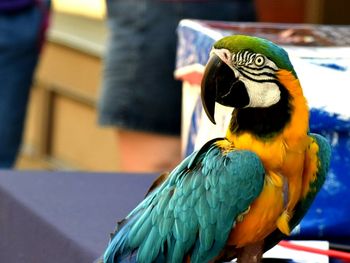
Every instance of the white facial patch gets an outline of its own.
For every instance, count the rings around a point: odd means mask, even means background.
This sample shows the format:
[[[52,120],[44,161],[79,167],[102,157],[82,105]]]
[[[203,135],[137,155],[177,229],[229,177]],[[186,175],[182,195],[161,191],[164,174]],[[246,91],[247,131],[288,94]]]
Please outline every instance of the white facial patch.
[[[254,53],[246,50],[232,55],[232,67],[234,71],[236,76],[244,83],[248,93],[250,101],[246,107],[269,107],[277,103],[280,99],[281,93],[279,88],[277,84],[275,83],[276,79],[275,75],[278,70],[278,68],[275,63],[263,55],[262,54]]]
[[[233,70],[236,78],[244,83],[251,102],[245,107],[269,107],[275,104],[280,100],[281,94],[280,90],[277,84],[275,83],[276,79],[275,75],[278,70],[278,68],[275,63],[263,55],[246,50],[231,54],[233,53],[226,49],[211,49],[211,55],[215,54]]]
[[[277,103],[280,99],[281,93],[279,88],[276,83],[269,82],[265,82],[261,83],[253,81],[252,81],[241,76],[240,79],[245,85],[248,94],[250,99],[250,103],[245,107],[269,107]]]

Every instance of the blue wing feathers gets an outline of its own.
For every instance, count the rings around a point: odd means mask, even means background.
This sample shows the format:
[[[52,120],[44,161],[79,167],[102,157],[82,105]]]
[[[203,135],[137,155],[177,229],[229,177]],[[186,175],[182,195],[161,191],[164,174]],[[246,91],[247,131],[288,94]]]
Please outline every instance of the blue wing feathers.
[[[137,218],[131,218],[118,232],[113,238],[110,243],[105,252],[103,262],[118,262],[122,261],[118,259],[120,255],[119,251],[124,251],[128,250],[125,247],[126,242],[127,238],[127,233],[129,232],[130,228],[130,227],[136,219]],[[130,252],[131,254],[131,251],[127,251]]]
[[[191,169],[199,163],[205,157],[205,153],[206,153],[208,149],[212,147],[214,143],[218,141],[224,139],[222,138],[216,138],[209,141],[202,146],[201,149],[193,153],[187,157],[189,161],[187,164],[187,168],[190,169]]]
[[[145,242],[141,243],[139,250],[137,254],[137,261],[140,262],[148,262],[149,259],[151,259],[150,263],[151,262],[156,258],[160,249],[160,247],[164,240],[160,237],[158,228],[155,226],[153,226]]]
[[[224,153],[213,140],[205,145],[202,149],[186,158],[178,167],[174,169],[164,183],[156,189],[127,216],[128,221],[119,231],[111,241],[105,253],[104,258],[104,263],[125,262],[130,259],[135,260],[140,263],[149,262],[182,262],[188,252],[191,257],[191,262],[207,262],[222,250],[238,215],[245,211],[262,190],[264,178],[264,171],[261,161],[254,153],[247,151],[235,151]]]

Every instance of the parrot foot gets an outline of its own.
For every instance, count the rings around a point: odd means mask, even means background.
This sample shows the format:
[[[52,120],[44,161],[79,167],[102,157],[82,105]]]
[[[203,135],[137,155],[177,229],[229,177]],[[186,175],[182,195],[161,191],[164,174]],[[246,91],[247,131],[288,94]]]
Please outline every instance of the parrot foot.
[[[237,257],[237,263],[257,263],[261,262],[261,260],[263,253],[263,241],[261,241],[250,245],[248,245],[240,249],[239,249]]]
[[[289,236],[291,231],[289,225],[289,221],[291,217],[290,213],[286,210],[280,215],[280,216],[277,220],[276,224],[278,229],[284,234]]]

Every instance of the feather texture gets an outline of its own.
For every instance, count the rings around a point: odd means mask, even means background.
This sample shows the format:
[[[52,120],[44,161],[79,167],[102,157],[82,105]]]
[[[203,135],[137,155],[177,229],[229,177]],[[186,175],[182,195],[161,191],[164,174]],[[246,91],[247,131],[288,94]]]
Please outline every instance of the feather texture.
[[[188,254],[193,262],[207,262],[217,255],[224,247],[227,239],[237,217],[244,212],[261,192],[264,180],[264,169],[260,160],[254,153],[247,151],[234,151],[226,153],[218,146],[215,140],[207,144],[200,150],[194,153],[182,162],[168,177],[161,186],[153,190],[138,207],[133,210],[126,218],[127,222],[112,239],[104,255],[104,262],[108,263],[121,262],[128,262],[136,256],[137,262],[142,263],[154,262],[161,259],[167,262],[182,262]]]
[[[296,227],[300,222],[307,212],[311,205],[317,194],[320,190],[326,178],[328,171],[330,162],[331,154],[331,148],[327,140],[323,137],[317,134],[310,134],[310,137],[314,140],[311,142],[317,144],[318,151],[315,154],[315,158],[311,158],[316,162],[317,171],[315,175],[314,180],[309,180],[305,183],[308,184],[308,190],[305,195],[298,203],[295,208],[293,216],[289,222],[289,228],[292,229]],[[265,241],[264,248],[265,251],[271,248],[281,240],[287,236],[283,234],[280,230],[277,229],[267,237]],[[312,162],[305,165],[305,169],[310,166],[313,166]],[[313,171],[306,171],[306,174],[304,176],[310,177],[308,173],[313,173]],[[310,159],[307,159],[307,162],[310,162]]]

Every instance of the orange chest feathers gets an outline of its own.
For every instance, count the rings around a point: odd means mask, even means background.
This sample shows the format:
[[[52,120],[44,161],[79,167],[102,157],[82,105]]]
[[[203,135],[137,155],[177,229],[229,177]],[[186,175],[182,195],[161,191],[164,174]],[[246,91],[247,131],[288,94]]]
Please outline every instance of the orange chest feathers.
[[[237,138],[232,138],[236,148],[250,150],[256,153],[262,161],[266,171],[264,187],[260,195],[252,204],[249,210],[236,225],[230,236],[230,242],[236,246],[242,246],[262,240],[269,234],[278,227],[284,232],[288,234],[288,221],[295,206],[300,198],[302,189],[302,176],[304,167],[305,151],[307,143],[307,137],[305,133],[305,138],[300,138],[299,144],[289,145],[282,136],[270,142],[257,141],[250,134],[245,134]]]
[[[227,138],[233,144],[235,148],[249,150],[255,152],[260,158],[265,168],[266,173],[264,186],[262,191],[258,198],[252,203],[248,212],[241,216],[239,221],[231,233],[229,243],[239,247],[262,240],[275,229],[279,228],[284,234],[290,234],[289,221],[293,213],[294,208],[303,193],[303,175],[306,149],[310,143],[310,139],[307,134],[308,128],[308,110],[306,102],[301,90],[299,82],[294,78],[292,82],[288,73],[282,75],[280,80],[288,89],[293,99],[291,103],[293,110],[290,121],[283,130],[272,138],[264,140],[248,132],[237,134],[228,131]]]

